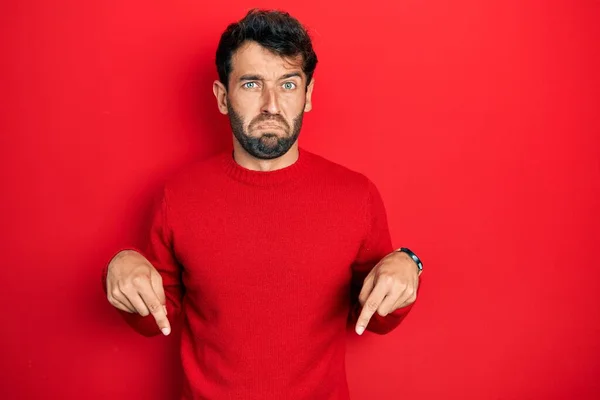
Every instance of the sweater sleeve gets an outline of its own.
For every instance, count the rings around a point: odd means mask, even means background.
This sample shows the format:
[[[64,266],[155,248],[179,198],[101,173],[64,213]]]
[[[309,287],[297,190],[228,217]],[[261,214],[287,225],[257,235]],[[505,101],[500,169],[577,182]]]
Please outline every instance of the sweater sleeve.
[[[145,256],[161,275],[166,298],[167,316],[172,327],[181,312],[181,307],[183,292],[183,287],[181,277],[182,268],[175,256],[173,248],[173,234],[168,223],[168,207],[166,189],[153,212],[150,233],[145,250],[129,247],[121,250],[134,250]],[[152,314],[144,317],[136,313],[130,313],[117,309],[128,324],[139,333],[148,337],[160,334],[160,330]],[[103,268],[102,279],[103,291],[107,292],[106,282],[108,265]]]
[[[382,258],[391,253],[394,249],[392,245],[388,224],[386,211],[380,193],[374,184],[368,179],[368,189],[366,211],[366,234],[358,254],[352,266],[352,274],[351,297],[352,305],[349,320],[350,324],[355,325],[362,310],[358,297],[362,288],[363,282],[369,273],[378,263]],[[399,325],[411,309],[412,305],[399,309],[383,317],[376,313],[371,317],[366,330],[379,334],[389,333]]]

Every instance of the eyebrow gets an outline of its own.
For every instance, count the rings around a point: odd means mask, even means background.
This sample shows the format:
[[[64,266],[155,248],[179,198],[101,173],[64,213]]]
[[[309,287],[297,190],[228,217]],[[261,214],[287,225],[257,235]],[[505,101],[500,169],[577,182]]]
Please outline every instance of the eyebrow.
[[[259,80],[263,80],[263,78],[259,75],[242,75],[239,79],[239,81],[248,81]]]
[[[293,73],[289,73],[284,75],[279,79],[288,79],[293,77],[297,77],[301,78],[302,77],[300,73],[298,72],[291,72]]]
[[[261,81],[265,79],[260,75],[252,74],[245,74],[247,75],[242,75],[239,79],[239,81]],[[301,78],[302,77],[300,73],[301,72],[293,72],[291,73],[285,74],[279,78],[279,80],[292,78],[293,77],[297,77]]]

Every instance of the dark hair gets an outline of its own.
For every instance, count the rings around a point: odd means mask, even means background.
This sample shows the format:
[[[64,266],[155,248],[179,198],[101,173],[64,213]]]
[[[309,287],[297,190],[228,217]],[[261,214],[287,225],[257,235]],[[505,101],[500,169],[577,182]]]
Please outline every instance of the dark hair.
[[[270,51],[283,57],[293,57],[301,55],[303,63],[302,69],[307,77],[307,85],[310,83],[318,60],[316,54],[313,49],[311,40],[306,30],[297,19],[282,11],[253,9],[248,12],[244,18],[237,22],[230,24],[222,35],[216,53],[216,63],[219,79],[227,88],[230,74],[232,69],[231,61],[234,53],[245,41],[254,41]]]

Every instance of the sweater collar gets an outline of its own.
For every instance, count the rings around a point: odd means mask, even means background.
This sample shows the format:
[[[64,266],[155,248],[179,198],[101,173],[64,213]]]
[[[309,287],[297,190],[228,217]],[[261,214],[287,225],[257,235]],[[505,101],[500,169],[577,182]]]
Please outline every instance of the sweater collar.
[[[296,181],[302,176],[307,168],[309,162],[310,154],[302,148],[299,148],[299,157],[294,163],[289,166],[279,169],[271,171],[260,171],[247,169],[236,162],[233,156],[233,151],[229,150],[223,153],[223,162],[226,174],[236,180],[254,186],[277,186]]]

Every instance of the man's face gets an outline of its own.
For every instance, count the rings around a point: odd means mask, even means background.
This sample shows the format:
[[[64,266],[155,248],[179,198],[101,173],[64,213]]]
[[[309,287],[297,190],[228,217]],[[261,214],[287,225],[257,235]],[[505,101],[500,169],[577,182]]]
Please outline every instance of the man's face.
[[[302,69],[302,60],[300,56],[294,59],[279,57],[254,42],[247,42],[235,52],[232,58],[232,69],[229,79],[228,90],[223,93],[224,87],[214,88],[221,112],[228,114],[234,136],[248,153],[257,159],[272,159],[284,155],[296,142],[300,132],[304,112],[311,109],[312,82],[306,90],[306,77]]]

